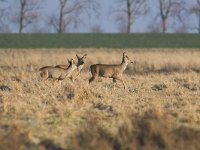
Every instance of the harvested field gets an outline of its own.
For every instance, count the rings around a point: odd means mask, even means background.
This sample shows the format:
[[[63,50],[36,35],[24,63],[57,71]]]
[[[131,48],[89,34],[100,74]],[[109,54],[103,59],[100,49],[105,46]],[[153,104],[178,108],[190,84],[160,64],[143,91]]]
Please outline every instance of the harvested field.
[[[112,79],[99,78],[90,84],[87,82],[91,76],[89,69],[90,64],[101,63],[112,64],[121,63],[122,51],[111,49],[90,49],[64,49],[16,50],[12,49],[0,51],[0,149],[38,149],[45,150],[50,149],[54,150],[61,149],[144,149],[152,150],[157,149],[181,150],[186,149],[195,150],[200,149],[200,72],[200,53],[199,49],[192,49],[188,50],[182,49],[175,50],[167,49],[144,49],[141,51],[138,49],[126,49],[127,54],[135,63],[129,65],[124,74],[124,80],[127,86],[125,91],[122,84],[118,81],[115,90],[113,87]],[[68,58],[75,58],[76,53],[81,55],[87,53],[86,65],[77,80],[73,83],[67,78],[61,84],[53,83],[52,79],[42,82],[38,70],[40,67],[61,64],[65,64]]]

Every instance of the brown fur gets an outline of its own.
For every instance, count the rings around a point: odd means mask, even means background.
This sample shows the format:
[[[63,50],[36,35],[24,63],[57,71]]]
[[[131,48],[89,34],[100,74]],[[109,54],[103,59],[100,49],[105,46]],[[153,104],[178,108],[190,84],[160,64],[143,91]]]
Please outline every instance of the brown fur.
[[[118,80],[122,82],[125,90],[126,87],[125,84],[122,78],[122,75],[124,71],[129,63],[133,63],[125,53],[123,53],[123,56],[121,64],[115,64],[111,65],[107,64],[95,64],[90,66],[91,70],[92,77],[89,79],[89,83],[91,83],[96,77],[101,76],[99,77],[111,78],[113,79],[114,87],[117,79]]]
[[[77,59],[78,61],[76,66],[78,67],[71,73],[71,74],[69,78],[74,82],[75,79],[80,75],[81,71],[84,66],[85,62],[84,62],[86,58],[87,54],[85,54],[81,57],[76,54]],[[54,67],[59,68],[64,68],[65,69],[69,67],[66,65],[57,65]],[[69,64],[70,66],[70,63],[68,60]]]
[[[70,77],[74,69],[75,70],[77,68],[75,64],[74,65],[74,61],[73,59],[70,61],[71,63],[68,67],[67,69],[62,68],[58,68],[51,66],[46,66],[39,69],[40,73],[40,76],[45,80],[47,80],[49,78],[53,78],[55,82],[57,80],[62,80],[67,77]]]

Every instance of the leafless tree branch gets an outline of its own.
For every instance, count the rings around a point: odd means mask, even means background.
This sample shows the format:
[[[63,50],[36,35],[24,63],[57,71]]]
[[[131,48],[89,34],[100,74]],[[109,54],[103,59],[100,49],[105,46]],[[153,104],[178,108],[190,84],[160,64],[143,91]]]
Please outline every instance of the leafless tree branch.
[[[190,12],[195,14],[198,18],[198,27],[195,27],[196,30],[197,28],[199,35],[200,33],[200,0],[196,0],[196,5],[193,5],[190,10]]]
[[[158,0],[159,4],[160,16],[162,24],[162,31],[164,34],[167,30],[167,21],[168,21],[170,17],[174,18],[174,20],[178,19],[182,24],[184,23],[183,18],[183,12],[186,12],[187,11],[185,7],[185,3],[184,0]]]
[[[41,2],[38,0],[17,0],[18,7],[14,12],[10,20],[15,24],[18,24],[19,26],[18,32],[21,33],[22,33],[24,29],[35,22],[39,18],[40,14],[40,10],[42,7]]]
[[[47,24],[53,27],[56,31],[56,32],[61,33],[69,31],[69,26],[74,25],[75,28],[78,28],[80,22],[84,22],[81,18],[82,14],[89,14],[91,13],[91,9],[94,13],[98,13],[98,9],[99,3],[95,0],[59,0],[59,11],[57,15],[54,14],[50,16],[47,22]]]
[[[147,0],[118,0],[117,2],[118,6],[116,7],[119,7],[112,12],[115,14],[115,19],[120,27],[120,31],[124,32],[124,30],[122,28],[126,27],[126,32],[129,33],[131,32],[131,27],[134,23],[134,22],[140,15],[144,15],[147,12],[146,5]]]

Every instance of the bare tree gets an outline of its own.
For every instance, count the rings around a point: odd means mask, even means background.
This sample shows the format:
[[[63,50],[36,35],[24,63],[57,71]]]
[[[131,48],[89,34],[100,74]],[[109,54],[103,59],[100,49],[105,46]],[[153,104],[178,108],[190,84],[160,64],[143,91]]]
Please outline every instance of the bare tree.
[[[103,33],[104,32],[102,28],[99,24],[96,24],[92,26],[90,30],[92,33]]]
[[[0,7],[1,5],[0,10],[0,31],[1,33],[10,32],[10,28],[9,28],[7,16],[8,12],[7,13],[8,7],[8,2],[7,4],[8,0],[0,0]]]
[[[0,7],[0,21],[2,19],[5,9],[5,8]],[[5,0],[0,0],[0,2],[1,6],[4,2],[8,2]]]
[[[65,27],[64,22],[64,18],[63,20],[64,13],[64,9],[67,2],[67,0],[59,0],[60,4],[60,10],[59,23],[58,32],[60,33],[64,31],[64,25]],[[71,9],[70,12],[72,11]]]
[[[41,7],[41,4],[39,0],[17,0],[17,5],[16,3],[17,7],[18,5],[17,10],[14,11],[15,14],[11,17],[11,21],[19,26],[18,31],[20,33],[22,33],[25,28],[34,22],[38,19],[40,15],[39,11]]]
[[[0,0],[0,2],[8,2],[8,0]]]
[[[5,9],[6,8],[0,7],[0,20],[2,17],[2,15]],[[0,5],[3,6],[1,5],[7,2],[7,0],[6,0],[0,0]]]
[[[167,30],[167,22],[170,17],[176,18],[177,19],[182,22],[182,16],[183,18],[182,14],[184,10],[187,10],[184,7],[185,2],[183,1],[185,0],[158,0],[159,4],[159,15],[161,19],[162,25],[162,31],[164,34]]]
[[[193,13],[198,17],[198,25],[197,29],[199,34],[200,34],[200,0],[196,0],[197,5],[196,3],[196,5],[192,6],[191,11]]]
[[[10,29],[8,23],[7,25],[7,20],[5,16],[6,16],[7,12],[6,14],[6,10],[2,9],[1,11],[0,9],[0,32],[3,33],[10,32]]]
[[[145,14],[147,10],[146,4],[147,0],[118,0],[117,3],[117,9],[114,10],[115,15],[115,19],[118,23],[121,31],[124,31],[124,26],[125,28],[127,33],[129,33],[131,32],[131,28],[134,23],[135,20],[141,15]]]
[[[161,25],[162,27],[161,23],[158,23],[154,22],[154,20],[152,20],[152,22],[148,25],[147,30],[147,32],[160,33],[161,31]]]
[[[59,10],[58,14],[54,14],[50,15],[47,21],[47,23],[53,27],[56,31],[56,32],[61,33],[65,32],[68,30],[69,26],[73,24],[76,27],[80,24],[81,20],[81,15],[85,13],[88,15],[90,14],[89,11],[93,10],[96,14],[99,5],[96,0],[59,0]]]

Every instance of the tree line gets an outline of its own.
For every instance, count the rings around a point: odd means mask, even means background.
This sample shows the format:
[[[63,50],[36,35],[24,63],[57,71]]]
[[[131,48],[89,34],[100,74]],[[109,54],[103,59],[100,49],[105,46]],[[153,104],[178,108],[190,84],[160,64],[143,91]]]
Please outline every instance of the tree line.
[[[103,11],[101,3],[97,0],[53,0],[58,2],[58,7],[55,12],[52,12],[48,14],[44,14],[43,8],[44,10],[47,4],[53,1],[29,0],[12,0],[0,0],[0,33],[11,33],[15,32],[22,33],[33,32],[62,33],[71,32],[72,28],[77,30],[81,26],[87,24],[87,20],[92,16],[99,17]],[[113,4],[109,11],[110,21],[116,22],[119,32],[130,33],[132,32],[136,20],[149,14],[150,12],[153,16],[147,28],[147,32],[160,32],[164,33],[168,32],[173,29],[173,32],[188,32],[191,30],[200,33],[200,0],[132,0],[112,0]],[[90,28],[89,32],[104,32],[102,28],[101,24],[95,24]],[[191,16],[195,17],[197,24],[192,26],[190,24],[189,25]]]

